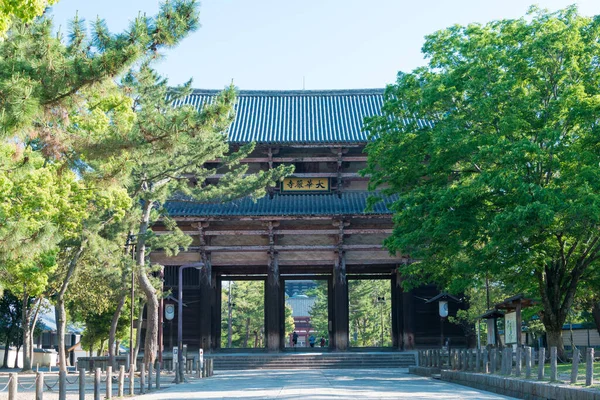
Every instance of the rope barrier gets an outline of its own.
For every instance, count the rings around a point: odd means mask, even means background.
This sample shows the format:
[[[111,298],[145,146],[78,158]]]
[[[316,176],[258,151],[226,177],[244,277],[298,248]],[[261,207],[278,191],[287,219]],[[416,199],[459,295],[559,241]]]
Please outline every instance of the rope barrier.
[[[49,385],[46,381],[44,381],[44,385],[50,390],[51,390],[58,384],[59,380],[57,378],[57,380],[53,385]]]
[[[12,376],[9,376],[9,378],[5,386],[1,389],[0,388],[0,392],[2,392],[7,389],[12,379]]]
[[[34,387],[37,381],[37,375],[34,381],[31,385],[26,387],[19,382],[18,383],[18,387],[19,387],[24,390],[28,390]]]
[[[73,381],[69,381],[67,376],[65,376],[65,379],[68,384],[75,384],[79,379],[79,375],[78,377],[77,375]]]

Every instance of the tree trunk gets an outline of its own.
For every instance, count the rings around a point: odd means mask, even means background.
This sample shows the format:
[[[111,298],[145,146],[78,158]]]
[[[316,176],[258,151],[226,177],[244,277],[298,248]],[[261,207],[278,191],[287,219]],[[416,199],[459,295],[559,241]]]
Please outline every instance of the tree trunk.
[[[4,353],[3,362],[2,368],[9,368],[8,365],[8,355],[10,348],[10,333],[12,333],[12,329],[9,329],[8,334],[7,332],[7,337],[5,345]]]
[[[136,329],[136,343],[134,353],[134,360],[137,360],[137,357],[140,349],[141,341],[141,333],[143,321],[143,312],[145,304],[145,302],[141,302],[139,310],[139,314]]]
[[[562,325],[560,326],[551,328],[546,327],[546,336],[548,348],[549,349],[552,347],[557,347],[557,352],[558,358],[562,360],[566,360],[565,355],[564,345],[562,335]]]
[[[594,299],[592,307],[592,314],[598,333],[600,333],[600,302],[596,299]]]
[[[21,346],[17,344],[16,349],[15,359],[14,364],[14,368],[18,368],[19,350],[20,352]]]
[[[122,290],[119,299],[115,313],[113,315],[109,332],[108,347],[108,353],[109,361],[108,365],[112,366],[115,371],[117,370],[117,366],[115,362],[115,354],[118,354],[118,349],[116,345],[116,334],[118,323],[126,298],[127,294],[127,290]]]
[[[67,360],[65,340],[66,326],[66,314],[64,306],[64,299],[66,291],[73,275],[78,264],[78,261],[82,254],[88,239],[84,238],[81,242],[78,249],[73,255],[71,259],[65,276],[62,282],[61,287],[56,297],[55,311],[57,328],[58,342],[58,354],[59,370],[66,373],[67,369]]]
[[[245,338],[244,341],[243,347],[246,348],[248,347],[248,344],[250,332],[250,318],[249,316],[246,320]]]
[[[136,262],[139,268],[137,272],[139,284],[146,297],[147,307],[147,316],[146,331],[144,351],[144,364],[154,363],[158,350],[158,309],[159,303],[157,293],[150,280],[147,275],[145,264],[145,238],[150,222],[150,214],[153,202],[146,200],[143,207],[142,219],[137,238],[137,245]]]
[[[31,311],[29,307],[29,295],[25,289],[22,300],[22,320],[23,342],[23,364],[22,371],[31,371],[32,367],[32,362],[30,354],[30,347],[31,343],[30,334],[30,318]]]

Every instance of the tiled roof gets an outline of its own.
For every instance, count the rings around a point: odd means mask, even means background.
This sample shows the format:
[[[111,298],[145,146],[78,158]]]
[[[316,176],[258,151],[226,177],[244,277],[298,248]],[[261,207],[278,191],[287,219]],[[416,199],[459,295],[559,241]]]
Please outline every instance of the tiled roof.
[[[341,198],[336,194],[313,194],[293,195],[275,194],[273,198],[266,196],[255,201],[249,198],[245,198],[225,203],[210,204],[184,200],[173,200],[166,202],[165,207],[170,217],[186,217],[195,216],[201,217],[254,216],[286,216],[293,215],[297,216],[330,215],[392,214],[385,204],[394,201],[396,197],[389,197],[385,201],[377,203],[370,212],[365,212],[367,198],[373,193],[365,192],[343,192]]]
[[[316,297],[292,297],[290,298],[286,298],[285,302],[292,308],[292,317],[306,317],[310,316],[310,312],[314,305],[317,299]]]
[[[236,117],[229,130],[229,142],[240,143],[254,142],[266,144],[291,143],[317,144],[322,143],[367,143],[368,135],[362,129],[364,117],[380,115],[384,89],[359,89],[355,90],[307,91],[239,91],[236,107]],[[213,100],[218,92],[214,90],[196,90],[191,94],[173,105],[191,104],[199,108],[204,104]]]

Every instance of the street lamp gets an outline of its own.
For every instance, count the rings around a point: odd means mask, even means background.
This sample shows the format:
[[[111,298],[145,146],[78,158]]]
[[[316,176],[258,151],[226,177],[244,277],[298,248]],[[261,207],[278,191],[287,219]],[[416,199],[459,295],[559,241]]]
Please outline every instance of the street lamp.
[[[461,300],[447,293],[442,292],[436,296],[426,301],[426,303],[432,303],[438,300],[438,305],[440,320],[440,345],[443,349],[444,343],[444,323],[449,314],[448,301],[453,301],[457,303],[461,303]]]
[[[183,365],[183,355],[182,332],[182,319],[183,305],[182,301],[183,293],[183,270],[187,268],[194,268],[200,271],[205,265],[201,262],[186,265],[179,267],[178,274],[178,361],[179,380],[176,383],[180,383],[184,381],[183,376],[184,370]]]

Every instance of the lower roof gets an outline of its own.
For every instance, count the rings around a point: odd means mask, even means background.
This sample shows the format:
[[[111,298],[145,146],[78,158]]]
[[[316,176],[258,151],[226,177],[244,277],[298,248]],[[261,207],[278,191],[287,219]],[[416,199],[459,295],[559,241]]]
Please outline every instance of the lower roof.
[[[344,215],[378,215],[393,214],[386,205],[396,200],[396,196],[387,197],[373,206],[371,210],[365,212],[368,197],[377,194],[372,192],[362,191],[358,192],[343,192],[340,196],[336,193],[324,194],[276,194],[272,197],[266,196],[255,201],[248,197],[224,203],[202,203],[191,200],[172,200],[165,203],[165,209],[170,217],[213,217],[236,216],[291,216]]]

